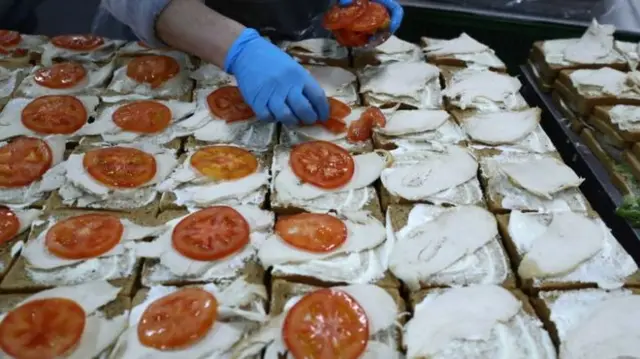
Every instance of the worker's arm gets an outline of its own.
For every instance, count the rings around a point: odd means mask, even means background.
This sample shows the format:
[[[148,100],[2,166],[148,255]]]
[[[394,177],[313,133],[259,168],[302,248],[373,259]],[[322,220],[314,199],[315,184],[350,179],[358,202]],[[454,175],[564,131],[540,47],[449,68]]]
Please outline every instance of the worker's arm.
[[[113,14],[118,20],[129,26],[140,39],[152,46],[161,46],[166,44],[172,47],[195,55],[210,63],[216,64],[235,76],[244,98],[261,120],[282,122],[287,124],[308,123],[327,120],[329,113],[329,106],[324,92],[315,79],[300,65],[277,47],[260,36],[255,30],[247,28],[207,7],[199,0],[103,0],[103,7]]]

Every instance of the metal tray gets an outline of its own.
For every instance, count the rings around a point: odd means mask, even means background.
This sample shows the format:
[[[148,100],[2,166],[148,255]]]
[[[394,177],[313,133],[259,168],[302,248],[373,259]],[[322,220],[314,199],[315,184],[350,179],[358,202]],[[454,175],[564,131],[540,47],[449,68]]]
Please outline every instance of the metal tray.
[[[615,214],[615,210],[623,201],[622,195],[612,183],[608,174],[603,166],[590,150],[581,140],[579,136],[566,126],[562,124],[563,116],[552,100],[550,95],[541,91],[536,82],[533,74],[528,66],[521,66],[523,88],[522,94],[530,105],[540,107],[542,111],[542,125],[545,131],[551,139],[564,160],[579,176],[586,179],[580,188],[594,209],[601,217],[624,248],[635,260],[640,266],[640,230],[634,228],[625,220]]]

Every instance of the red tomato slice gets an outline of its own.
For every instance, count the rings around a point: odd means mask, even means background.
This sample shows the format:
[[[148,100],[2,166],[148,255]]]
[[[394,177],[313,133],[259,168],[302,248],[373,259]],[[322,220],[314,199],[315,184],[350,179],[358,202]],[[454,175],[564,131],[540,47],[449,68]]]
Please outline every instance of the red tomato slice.
[[[8,313],[0,324],[0,347],[5,354],[17,359],[51,359],[65,356],[71,352],[81,339],[86,323],[86,314],[82,307],[74,301],[63,298],[48,298],[28,302],[14,309]]]
[[[18,218],[14,212],[10,209],[5,207],[0,207],[0,246],[14,238],[18,233],[20,229],[20,222]]]
[[[373,127],[384,127],[386,123],[386,119],[381,110],[375,107],[370,107],[366,110],[365,110],[358,120],[352,122],[349,127],[347,138],[349,142],[358,142],[365,141],[371,138],[373,130]]]
[[[89,34],[82,35],[64,35],[56,36],[51,39],[51,43],[55,46],[61,48],[78,51],[86,51],[95,49],[104,44],[104,39],[101,37]]]
[[[258,168],[258,161],[255,155],[244,149],[233,146],[213,146],[200,149],[191,156],[190,165],[203,175],[212,179],[226,181],[240,179],[255,173]]]
[[[66,62],[55,64],[50,67],[45,67],[38,70],[34,73],[34,81],[38,84],[42,86],[54,89],[62,89],[74,87],[82,81],[86,76],[86,71],[84,67],[77,63]]]
[[[21,34],[15,31],[7,30],[0,30],[0,46],[5,47],[12,47],[18,45],[21,41]]]
[[[87,259],[97,257],[113,249],[120,241],[124,232],[124,228],[119,218],[112,215],[102,214],[87,214],[66,219],[57,223],[47,231],[45,238],[45,245],[50,252],[59,257],[66,259]]]
[[[244,248],[249,242],[250,229],[248,223],[242,215],[231,207],[223,206],[217,206],[198,211],[183,219],[174,229],[172,236],[173,248],[186,257],[202,261],[211,261],[224,258]]]
[[[279,218],[276,223],[275,228],[276,233],[286,242],[297,248],[314,253],[325,253],[330,252],[341,246],[347,240],[347,228],[343,221],[333,216],[326,214],[304,213]]]
[[[160,350],[173,350],[188,347],[196,343],[205,337],[214,324],[217,318],[218,303],[214,295],[202,289],[189,287],[178,290],[153,302],[143,313],[137,328],[138,338],[143,345]]]
[[[22,110],[21,119],[24,126],[35,132],[43,134],[71,134],[75,132],[85,125],[88,119],[87,112],[82,102],[74,96],[60,95],[51,95],[37,98],[32,101]]]
[[[44,141],[36,138],[24,137],[20,137],[1,147],[0,148],[0,187],[20,187],[28,185],[41,178],[44,173],[52,166],[53,156],[49,145]]]
[[[290,155],[290,165],[295,175],[302,181],[324,189],[333,189],[341,187],[348,183],[353,176],[355,165],[352,156],[344,149],[330,142],[322,141],[311,141],[294,146]]]
[[[243,121],[255,117],[255,114],[249,105],[245,101],[238,87],[234,86],[222,86],[207,96],[207,103],[211,111],[215,116],[228,122]]]
[[[373,34],[382,29],[389,26],[390,18],[388,11],[384,6],[378,3],[371,2],[366,8],[363,14],[350,24],[348,28],[352,31]]]
[[[328,288],[319,290],[306,295],[291,308],[287,314],[284,322],[282,334],[286,346],[294,358],[305,358],[328,359],[338,358],[343,359],[358,359],[366,349],[369,338],[369,327],[367,315],[363,308],[350,296],[344,292]]]
[[[127,66],[127,76],[135,81],[149,84],[153,88],[159,87],[169,80],[177,75],[180,71],[180,65],[174,58],[164,55],[147,55],[134,58]]]
[[[340,101],[333,98],[328,98],[329,103],[330,107],[330,111],[329,118],[324,122],[320,122],[319,124],[328,130],[333,133],[343,133],[346,129],[346,123],[342,120],[351,114],[351,108],[346,104]]]
[[[152,180],[156,173],[157,165],[154,156],[140,150],[134,148],[124,147],[111,147],[92,150],[85,154],[83,160],[83,165],[86,171],[95,179],[101,183],[111,187],[120,188],[133,188],[141,186]]]
[[[334,35],[338,43],[344,46],[349,47],[361,47],[365,45],[369,42],[370,34],[364,33],[355,32],[348,29],[342,29],[334,31]]]
[[[369,0],[356,0],[351,3],[353,4],[343,7],[336,5],[332,6],[325,14],[323,20],[323,26],[329,30],[336,30],[348,27],[351,23],[364,14],[366,9],[369,4]]]
[[[161,132],[168,128],[172,118],[172,113],[169,107],[159,102],[151,100],[142,100],[127,104],[118,108],[112,115],[112,120],[117,126],[126,131],[147,134],[151,134]]]

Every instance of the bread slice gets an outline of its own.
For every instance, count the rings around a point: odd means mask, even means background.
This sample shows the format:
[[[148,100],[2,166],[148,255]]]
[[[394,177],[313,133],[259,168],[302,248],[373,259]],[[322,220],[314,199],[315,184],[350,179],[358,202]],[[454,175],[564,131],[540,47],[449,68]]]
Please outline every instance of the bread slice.
[[[428,62],[438,66],[468,67],[471,66],[486,66],[487,61],[496,64],[489,67],[492,71],[503,72],[507,72],[506,64],[497,56],[493,50],[489,49],[480,53],[462,54],[458,55],[454,54],[440,55],[425,54]],[[426,37],[421,37],[421,46],[425,52],[426,47],[437,45],[450,40],[432,38]]]
[[[520,210],[526,212],[533,212],[557,209],[561,202],[562,210],[566,210],[567,207],[576,212],[588,212],[592,210],[587,200],[578,188],[569,188],[556,193],[552,196],[553,201],[535,195],[513,184],[500,168],[500,164],[515,163],[521,163],[525,161],[545,158],[542,156],[549,156],[562,162],[559,153],[538,154],[505,152],[494,150],[477,150],[476,155],[479,159],[481,175],[480,179],[485,191],[489,208],[492,212],[500,214],[509,212],[513,210]]]
[[[350,49],[337,44],[335,40],[331,39],[318,38],[314,38],[296,42],[291,42],[287,41],[281,42],[278,46],[297,61],[302,64],[307,64],[333,66],[347,68],[351,65]]]
[[[146,258],[142,267],[141,280],[142,285],[149,287],[156,285],[183,286],[189,284],[213,283],[217,285],[224,286],[238,278],[244,278],[248,283],[261,284],[264,282],[265,272],[261,265],[257,262],[257,257],[254,256],[253,259],[243,262],[241,267],[237,269],[232,277],[207,278],[206,280],[201,280],[185,277],[181,277],[171,273],[169,269],[160,263],[160,259]],[[186,210],[168,210],[159,214],[156,221],[163,224],[175,219],[185,216],[190,213]]]
[[[82,262],[68,266],[47,270],[42,269],[36,270],[30,269],[25,258],[21,256],[16,259],[14,264],[4,278],[0,286],[0,291],[11,293],[31,293],[58,286],[74,285],[94,280],[104,280],[97,269],[92,269]],[[158,223],[155,216],[147,214],[129,214],[118,212],[111,212],[84,210],[58,210],[54,211],[48,210],[44,213],[43,218],[50,218],[58,220],[89,213],[108,213],[129,220],[135,224],[143,226],[154,226]],[[132,271],[128,276],[109,280],[114,286],[122,287],[121,295],[129,296],[135,289],[142,261],[138,259],[132,267]],[[48,222],[43,221],[33,225],[28,237],[28,241],[33,241],[48,228]]]
[[[606,300],[616,298],[632,295],[640,295],[640,291],[636,289],[631,290],[625,289],[607,291],[599,289],[580,289],[582,290],[564,291],[556,291],[540,292],[537,296],[530,298],[535,309],[545,326],[556,346],[560,347],[568,331],[570,330],[582,320],[586,319],[590,313],[590,309]]]
[[[515,350],[520,349],[519,354],[531,353],[535,352],[537,358],[556,359],[556,351],[548,332],[543,328],[534,308],[529,299],[524,293],[517,289],[512,289],[508,291],[521,303],[521,307],[514,317],[495,325],[500,327],[498,335],[498,328],[494,327],[486,338],[456,338],[456,348],[452,344],[445,347],[449,350],[439,352],[435,357],[440,358],[450,357],[455,358],[486,358],[493,357],[489,353],[503,353],[505,350],[500,350],[503,338],[509,338],[510,347],[509,352],[515,354]],[[413,293],[409,300],[411,310],[415,313],[422,308],[428,307],[433,300],[437,300],[438,297],[456,289],[435,288]],[[469,307],[473,307],[477,298],[469,297],[467,306],[464,310],[465,313],[469,311]],[[427,328],[432,323],[426,322],[421,324],[420,328]],[[429,359],[433,357],[421,357],[416,359]],[[445,324],[440,320],[435,319],[435,323],[439,322]],[[479,351],[479,347],[488,351]],[[478,307],[478,311],[486,308]]]
[[[8,49],[11,53],[8,55],[0,55],[0,67],[8,68],[10,69],[14,68],[27,67],[33,64],[39,63],[42,52],[41,45],[49,39],[46,36],[38,35],[21,34],[21,42],[14,48]]]
[[[625,266],[633,265],[633,260],[608,230],[603,222],[595,214],[589,217],[598,221],[602,229],[605,245],[600,253],[583,263],[572,272],[559,277],[527,279],[518,277],[522,287],[527,293],[534,294],[539,291],[560,290],[569,290],[598,287],[599,279],[606,282]],[[531,244],[531,239],[524,235],[520,238],[514,237],[515,233],[510,232],[510,224],[511,214],[497,216],[499,228],[516,273],[526,253],[526,246]],[[640,271],[636,270],[635,272],[620,280],[628,286],[640,287]],[[547,218],[546,214],[526,214]],[[523,231],[522,227],[516,227]]]
[[[2,68],[0,65],[0,73],[3,76],[8,75],[8,78],[0,79],[0,91],[2,91],[2,95],[0,95],[0,111],[2,111],[7,103],[14,97],[20,84],[29,73],[29,67],[19,67],[14,69],[10,68]]]
[[[585,116],[590,114],[595,106],[631,105],[640,105],[640,94],[628,90],[616,96],[593,90],[594,91],[581,90],[575,85],[570,76],[577,71],[599,71],[597,70],[562,70],[559,75],[553,87],[558,91],[565,100],[569,108],[580,115]]]
[[[405,62],[424,61],[424,56],[421,49],[418,45],[405,41],[393,35],[392,35],[382,43],[374,48],[353,48],[352,51],[353,64],[354,68],[363,68],[367,66],[378,66],[385,63],[394,62]]]
[[[14,262],[19,256],[20,250],[29,236],[33,222],[37,221],[39,216],[41,215],[41,211],[37,209],[11,209],[12,213],[16,216],[20,224],[20,227],[17,235],[7,241],[0,243],[0,281],[7,274]]]
[[[111,319],[122,315],[131,310],[131,301],[127,296],[119,295],[116,299],[110,302],[97,310],[97,311],[102,313],[106,319]],[[19,303],[29,298],[30,294],[0,294],[0,313],[5,314],[16,307]],[[92,358],[85,358],[88,359],[100,359],[109,356],[113,349],[114,343],[111,345],[96,357]],[[97,335],[100,333],[91,333]]]
[[[603,122],[621,138],[623,142],[640,142],[640,128],[636,129],[622,129],[619,124],[615,123],[612,115],[612,111],[616,106],[596,106],[593,113],[592,112],[591,118],[597,119]],[[640,107],[637,107],[636,111],[640,112]],[[625,107],[621,106],[619,109]],[[633,106],[628,108],[634,108]]]
[[[188,205],[179,205],[177,202],[177,197],[174,190],[161,193],[159,207],[160,211],[173,210],[181,210],[190,206]],[[263,186],[265,187],[255,191],[246,193],[247,199],[245,204],[249,204],[258,206],[261,208],[266,208],[267,202],[268,185]],[[272,158],[273,153],[270,151],[251,151],[256,157],[258,161],[258,168],[255,172],[263,171],[268,173]],[[240,204],[244,200],[241,198],[228,198],[210,205],[231,205]],[[191,149],[186,153],[182,154],[179,159],[180,163],[177,168],[184,165],[191,153],[196,151],[196,149]],[[186,183],[177,187],[179,188],[188,188],[190,183]],[[208,205],[197,206],[200,207],[207,207]]]
[[[584,128],[589,126],[583,116],[579,115],[572,110],[569,106],[566,99],[562,96],[567,93],[562,90],[563,86],[559,85],[551,94],[552,99],[562,115],[564,116],[560,121],[561,125],[566,127],[579,134]]]
[[[446,269],[438,274],[420,281],[421,288],[452,287],[491,283],[508,288],[516,288],[516,278],[511,269],[510,261],[498,235],[481,249],[460,259],[455,268],[450,271]],[[410,215],[424,223],[435,217],[428,218],[425,213],[443,213],[446,209],[436,206],[417,204],[419,205],[391,205],[387,211],[387,226],[389,234],[394,233],[393,241],[396,242],[401,239],[399,232],[407,227]],[[464,263],[469,264],[463,267]]]
[[[587,122],[595,133],[601,134],[606,140],[609,145],[615,147],[616,149],[623,150],[628,147],[631,147],[631,144],[626,142],[633,142],[631,141],[626,141],[622,135],[614,125],[601,117],[594,112],[591,116],[587,117]]]
[[[537,127],[527,135],[516,142],[507,144],[491,145],[479,142],[470,136],[468,132],[466,134],[469,138],[469,142],[471,146],[489,147],[505,149],[510,149],[528,152],[543,153],[556,152],[556,149],[552,141],[544,131],[541,125],[537,125]],[[456,121],[461,127],[462,131],[466,131],[472,118],[482,113],[477,110],[462,110],[456,108],[451,109],[451,113]],[[541,111],[536,107],[537,112],[536,116],[539,124],[541,120]]]
[[[529,62],[536,70],[539,76],[539,79],[543,86],[549,88],[553,87],[554,82],[561,71],[565,70],[584,69],[596,69],[604,67],[611,67],[623,71],[628,70],[628,66],[622,55],[618,54],[613,60],[608,63],[592,64],[584,64],[570,63],[566,62],[562,64],[556,63],[549,63],[545,51],[545,43],[566,43],[566,46],[573,42],[577,42],[579,39],[564,39],[541,41],[534,42],[529,57]]]

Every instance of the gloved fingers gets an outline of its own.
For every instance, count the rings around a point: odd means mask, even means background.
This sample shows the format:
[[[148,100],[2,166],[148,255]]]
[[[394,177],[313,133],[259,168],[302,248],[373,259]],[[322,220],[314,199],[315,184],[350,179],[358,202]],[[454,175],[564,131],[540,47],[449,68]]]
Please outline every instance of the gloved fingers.
[[[287,98],[286,103],[296,117],[303,123],[309,125],[314,123],[318,121],[318,115],[313,107],[309,101],[303,94],[302,88],[292,88],[289,92]]]
[[[395,33],[401,25],[404,15],[404,11],[401,5],[397,1],[391,0],[372,0],[375,2],[379,3],[387,8],[390,14],[391,20],[389,29],[391,33]]]
[[[295,125],[299,123],[298,119],[293,112],[289,107],[286,102],[287,94],[282,93],[280,90],[276,90],[272,95],[269,100],[268,105],[269,110],[275,121],[280,122],[285,125],[290,126]]]
[[[325,92],[315,79],[308,75],[308,78],[303,88],[302,93],[306,98],[309,102],[315,111],[317,115],[317,121],[324,122],[328,119],[330,110],[328,101]]]
[[[265,90],[257,94],[257,95],[254,99],[250,104],[258,120],[264,122],[276,122],[272,115],[268,107],[269,98],[272,91]]]

